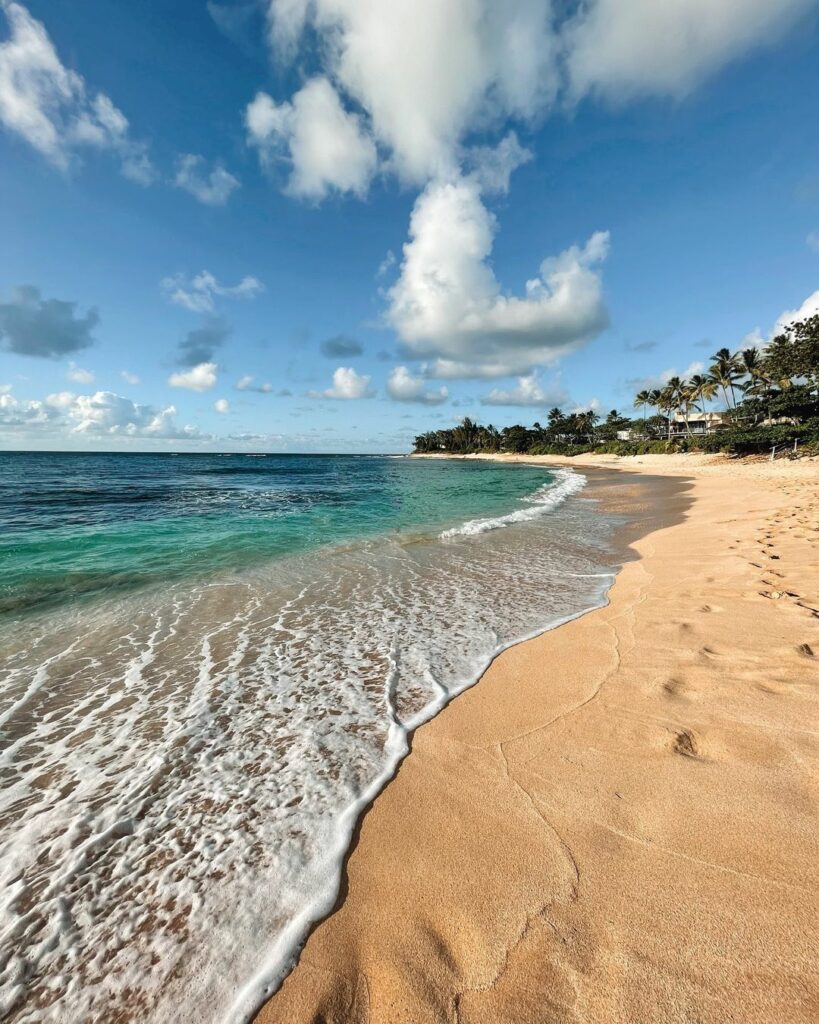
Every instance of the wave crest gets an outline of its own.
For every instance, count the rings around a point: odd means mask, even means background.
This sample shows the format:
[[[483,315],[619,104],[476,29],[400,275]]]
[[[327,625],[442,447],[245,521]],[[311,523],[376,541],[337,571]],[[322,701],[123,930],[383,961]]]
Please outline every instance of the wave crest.
[[[555,508],[573,494],[581,490],[587,482],[586,477],[572,470],[564,469],[551,470],[553,479],[538,490],[526,500],[530,506],[499,517],[471,520],[441,533],[441,539],[446,540],[461,536],[473,536],[518,523],[532,520]]]

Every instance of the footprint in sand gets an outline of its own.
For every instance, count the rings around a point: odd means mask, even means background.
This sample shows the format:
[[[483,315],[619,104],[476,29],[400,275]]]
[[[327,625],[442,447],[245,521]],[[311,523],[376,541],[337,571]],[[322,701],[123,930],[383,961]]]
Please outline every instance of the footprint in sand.
[[[687,688],[685,683],[683,681],[676,678],[670,678],[661,685],[663,690],[669,697],[678,698],[682,696]]]
[[[696,741],[693,732],[687,729],[683,729],[675,734],[672,744],[672,748],[674,752],[682,756],[696,759],[700,757]]]

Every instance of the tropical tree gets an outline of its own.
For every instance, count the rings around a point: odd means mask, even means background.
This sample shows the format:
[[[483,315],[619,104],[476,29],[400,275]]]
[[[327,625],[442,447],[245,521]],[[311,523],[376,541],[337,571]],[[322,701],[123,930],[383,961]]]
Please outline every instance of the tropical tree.
[[[720,348],[712,357],[712,365],[709,370],[709,374],[717,386],[722,389],[727,409],[736,407],[735,387],[742,374],[737,356],[731,354],[728,348]]]
[[[802,321],[792,323],[786,327],[785,332],[775,337],[766,350],[764,357],[765,366],[771,377],[780,382],[780,386],[786,386],[794,381],[804,380],[815,389],[819,386],[819,313]]]
[[[595,426],[599,420],[599,415],[590,409],[590,410],[580,412],[576,414],[576,421],[578,433],[586,437],[588,441],[592,440]]]
[[[672,418],[672,414],[675,409],[675,400],[667,383],[663,388],[659,390],[656,406],[666,417],[667,421],[667,436],[669,440],[671,436]]]
[[[706,402],[711,401],[717,392],[718,384],[712,377],[701,374],[695,374],[688,382],[686,391],[693,405],[699,401],[702,414],[705,425],[705,432],[708,433],[708,421],[706,415]]]
[[[645,434],[645,425],[648,407],[655,405],[652,400],[653,392],[647,389],[643,389],[637,393],[634,399],[634,408],[643,408],[643,434]]]
[[[674,376],[668,380],[664,389],[665,401],[667,402],[669,410],[682,413],[684,421],[686,425],[686,432],[690,434],[690,429],[687,416],[687,406],[688,398],[686,386],[679,376]],[[669,438],[671,431],[671,422],[669,422]]]
[[[742,385],[743,393],[748,396],[760,398],[768,408],[768,419],[771,419],[770,402],[773,381],[766,368],[764,357],[755,346],[741,351],[741,369],[747,378]]]

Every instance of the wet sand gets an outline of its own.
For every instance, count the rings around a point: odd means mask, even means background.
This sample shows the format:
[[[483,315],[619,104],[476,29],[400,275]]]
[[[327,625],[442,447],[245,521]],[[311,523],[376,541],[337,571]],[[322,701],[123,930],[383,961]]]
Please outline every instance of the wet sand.
[[[503,653],[475,686],[415,734],[411,753],[360,824],[336,912],[313,931],[291,976],[257,1016],[259,1022],[397,1022],[461,1024],[587,1022],[634,1024],[816,1021],[819,1013],[819,470],[817,462],[739,464],[708,456],[648,456],[637,459],[573,459],[572,466],[604,466],[667,479],[639,489],[619,472],[594,473],[591,493],[613,508],[644,502],[638,526],[628,535],[633,555],[613,585],[608,606]]]

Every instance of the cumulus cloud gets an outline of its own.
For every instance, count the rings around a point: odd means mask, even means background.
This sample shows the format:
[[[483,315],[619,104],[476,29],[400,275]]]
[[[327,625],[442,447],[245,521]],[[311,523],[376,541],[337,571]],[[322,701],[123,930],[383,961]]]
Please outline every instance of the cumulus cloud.
[[[199,392],[207,391],[215,385],[217,378],[216,374],[217,368],[215,362],[204,362],[186,371],[171,374],[168,379],[168,384],[173,387],[182,388]]]
[[[803,12],[813,6],[813,0],[779,0],[775,5],[765,0],[666,0],[598,0],[582,6],[563,31],[570,94],[574,99],[590,93],[621,101],[644,94],[684,96],[714,71],[757,46],[779,39]]]
[[[777,319],[773,327],[770,337],[772,338],[782,333],[791,323],[809,318],[815,315],[819,314],[819,289],[805,299],[803,303],[798,307],[794,309],[784,311]]]
[[[100,322],[96,309],[90,309],[83,317],[77,314],[77,303],[68,301],[42,298],[40,290],[33,286],[25,285],[15,289],[9,302],[0,304],[0,348],[22,355],[56,359],[89,347],[93,342],[92,332]]]
[[[445,385],[436,390],[428,390],[424,378],[413,376],[406,366],[398,366],[391,373],[387,383],[388,394],[396,401],[433,405],[441,404],[447,400],[449,393]]]
[[[222,414],[227,414],[230,410],[230,405],[227,399],[221,398],[214,401],[214,408],[217,413]]]
[[[82,368],[72,361],[69,364],[69,368],[66,374],[67,378],[73,382],[86,384],[94,381],[95,377],[94,373],[88,370]]]
[[[128,384],[133,385],[138,385],[141,383],[141,379],[138,375],[126,370],[122,370],[120,375]]]
[[[209,172],[204,157],[194,154],[182,154],[177,159],[176,172],[174,182],[176,186],[188,192],[204,205],[215,206],[225,205],[233,192],[240,186],[239,179],[225,169],[219,162]]]
[[[246,391],[267,394],[272,393],[273,389],[272,384],[268,383],[256,384],[254,376],[248,375],[244,375],[238,380],[234,386],[235,390],[242,391]]]
[[[37,428],[43,427],[55,420],[59,414],[57,409],[40,400],[19,400],[11,392],[10,386],[3,386],[0,390],[0,428],[6,429]]]
[[[363,355],[363,348],[359,341],[354,338],[344,335],[337,335],[322,342],[320,346],[321,353],[328,358],[337,359],[350,358]]]
[[[0,44],[0,122],[7,130],[20,136],[51,163],[63,171],[69,168],[79,149],[107,150],[118,157],[122,173],[137,184],[148,185],[155,180],[156,174],[144,143],[131,139],[128,119],[103,92],[89,96],[83,76],[63,65],[43,24],[32,17],[25,7],[10,0],[1,0],[0,7],[8,26],[8,38]]]
[[[542,262],[539,275],[526,282],[524,296],[505,295],[488,262],[495,231],[495,219],[482,203],[478,183],[468,178],[448,182],[430,184],[418,198],[411,217],[409,242],[404,246],[400,277],[389,291],[388,321],[397,329],[406,350],[414,356],[434,358],[430,375],[442,377],[495,377],[527,372],[534,366],[551,363],[584,344],[602,330],[608,322],[597,265],[605,259],[608,249],[608,233],[595,233],[583,247],[576,246]]]
[[[806,243],[812,251],[819,253],[819,230],[816,230],[809,233],[806,238]]]
[[[501,6],[488,0],[393,0],[388,5],[376,0],[316,0],[312,3],[289,0],[269,0],[272,45],[280,60],[290,59],[307,24],[322,37],[326,77],[365,111],[372,136],[389,152],[391,166],[406,181],[420,183],[438,174],[454,171],[459,143],[469,127],[500,114],[529,118],[552,99],[557,87],[555,60],[558,45],[551,28],[550,4],[541,0],[509,0]]]
[[[264,285],[255,276],[245,276],[236,286],[222,286],[214,275],[204,270],[190,279],[185,275],[180,273],[166,277],[160,283],[160,288],[169,301],[193,312],[212,313],[215,308],[216,297],[243,299],[252,299],[264,291]]]
[[[514,388],[506,389],[494,388],[486,395],[481,398],[481,403],[485,405],[531,407],[561,406],[567,403],[569,399],[568,395],[559,380],[555,380],[543,387],[536,375],[532,374],[518,378],[517,384]]]
[[[59,407],[69,422],[73,424],[73,431],[77,433],[151,437],[167,439],[192,439],[199,436],[199,431],[192,426],[177,427],[174,420],[177,410],[173,405],[158,410],[148,405],[139,405],[124,397],[111,392],[99,391],[92,395],[73,396],[69,403],[62,401]]]
[[[385,167],[394,170],[403,180],[421,185],[433,178],[452,175],[462,164],[464,143],[471,132],[490,130],[509,119],[525,123],[549,113],[557,100],[575,102],[590,94],[621,101],[640,94],[681,96],[731,60],[782,36],[816,0],[720,0],[589,0],[580,4],[558,4],[545,0],[390,0],[267,0],[273,53],[280,65],[294,61],[302,38],[317,39],[326,98],[343,114],[353,103],[362,113],[356,135],[372,138],[385,153]],[[254,108],[261,138],[291,139],[296,102],[277,104],[268,98]],[[309,172],[315,156],[305,151],[301,167]],[[364,173],[356,179],[357,186],[367,187]],[[316,154],[317,179],[323,154]]]
[[[370,375],[359,375],[353,368],[345,367],[339,367],[334,371],[332,387],[322,391],[308,391],[308,397],[346,400],[368,398],[373,397],[374,393],[370,387]]]
[[[783,311],[778,317],[767,334],[758,326],[746,334],[736,348],[740,349],[755,347],[764,348],[776,337],[784,332],[791,323],[803,320],[819,314],[819,289],[806,298],[798,307]]]
[[[259,92],[245,112],[249,143],[258,148],[263,163],[269,167],[278,159],[286,160],[291,169],[287,190],[294,195],[318,201],[332,191],[365,194],[377,165],[377,154],[374,142],[363,127],[359,116],[343,107],[337,92],[326,78],[318,77],[307,82],[293,97],[292,102],[276,104],[267,93]]]
[[[26,432],[43,431],[62,434],[69,433],[98,437],[147,438],[170,440],[194,440],[204,438],[194,426],[179,427],[175,420],[177,409],[172,405],[159,409],[146,405],[137,404],[124,397],[108,391],[98,391],[91,395],[77,395],[71,392],[61,392],[49,395],[43,400],[19,400],[7,390],[0,394],[0,428]]]
[[[220,318],[214,317],[202,326],[188,331],[177,347],[177,363],[182,366],[191,367],[213,361],[216,350],[222,346],[230,332],[230,328]]]
[[[532,157],[508,123],[526,128],[558,106],[570,106],[589,96],[618,102],[641,95],[680,96],[728,62],[783,34],[815,0],[721,0],[589,0],[561,5],[550,0],[377,0],[267,0],[271,47],[280,66],[297,62],[302,41],[314,77],[283,103],[260,92],[246,110],[247,135],[268,165],[284,158],[290,165],[290,193],[317,200],[332,190],[363,194],[378,169],[424,189],[415,204],[399,280],[388,293],[387,319],[400,334],[407,356],[431,357],[435,376],[488,378],[529,372],[584,344],[607,324],[598,267],[605,255],[607,235],[602,232],[544,264],[521,296],[505,294],[488,264],[496,222],[484,205],[485,196],[507,191],[513,170]]]

